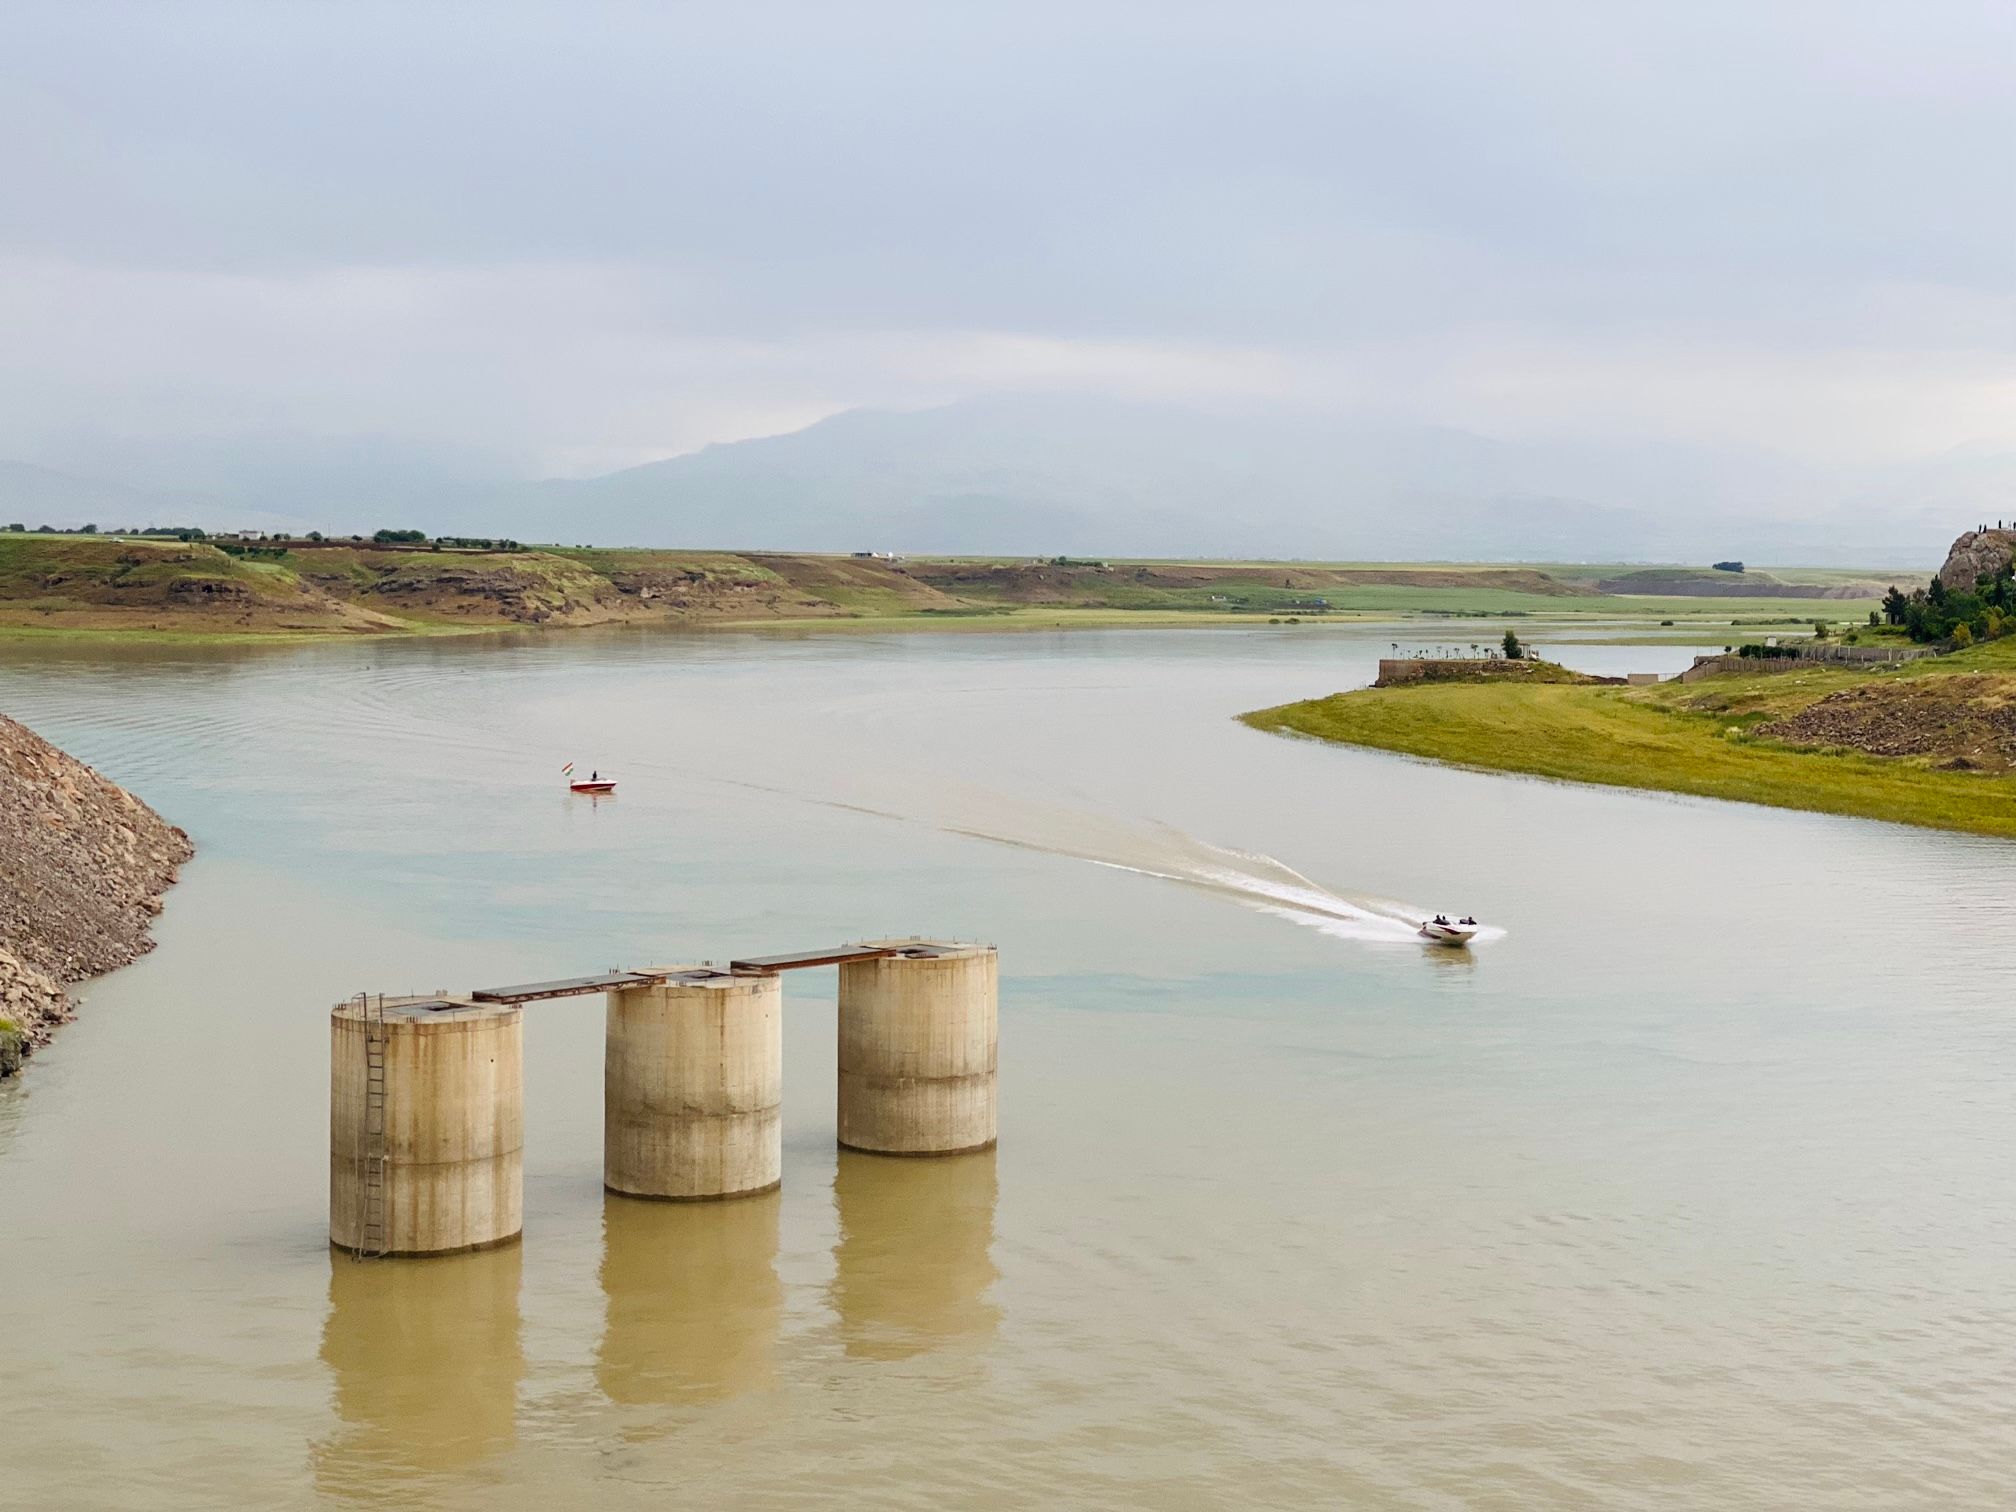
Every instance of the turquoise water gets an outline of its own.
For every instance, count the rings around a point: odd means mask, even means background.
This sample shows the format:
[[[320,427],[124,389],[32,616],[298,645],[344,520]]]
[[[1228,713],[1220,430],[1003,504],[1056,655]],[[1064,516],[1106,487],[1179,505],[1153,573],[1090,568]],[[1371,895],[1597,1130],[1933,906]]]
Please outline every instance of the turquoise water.
[[[2002,1285],[2013,1228],[2008,844],[1837,819],[1469,774],[1249,732],[1234,712],[1365,682],[1390,631],[1259,627],[1224,631],[850,636],[608,634],[238,649],[0,646],[0,706],[142,794],[200,844],[143,963],[91,987],[81,1016],[0,1100],[0,1400],[34,1425],[10,1436],[6,1487],[30,1506],[743,1504],[825,1495],[877,1506],[1935,1506],[2000,1504],[2016,1493],[2016,1314]],[[600,1004],[588,999],[529,1009],[524,1246],[451,1261],[356,1266],[325,1249],[327,1005],[356,990],[431,990],[892,934],[983,937],[1003,950],[1002,1132],[996,1153],[933,1165],[835,1155],[830,972],[788,978],[785,1185],[772,1198],[686,1210],[605,1199],[600,1189]],[[1477,912],[1506,933],[1468,956],[1423,951],[1383,921],[1379,903]],[[1686,649],[1569,647],[1593,671],[1673,669]],[[558,771],[567,760],[620,778],[613,802],[568,798]]]

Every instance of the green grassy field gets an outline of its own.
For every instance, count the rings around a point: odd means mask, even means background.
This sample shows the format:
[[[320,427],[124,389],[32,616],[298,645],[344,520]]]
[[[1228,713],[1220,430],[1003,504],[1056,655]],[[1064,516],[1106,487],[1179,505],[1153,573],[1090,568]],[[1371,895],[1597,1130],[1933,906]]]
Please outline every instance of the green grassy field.
[[[1731,581],[1742,582],[1745,578],[1826,589],[1872,583],[1894,582],[1919,586],[1936,571],[1936,563],[1907,568],[1837,568],[1747,564],[1743,576],[1728,575]],[[1643,572],[1656,572],[1714,582],[1723,576],[1704,567],[1680,567],[1658,564],[1532,563],[1519,564],[1567,581],[1592,582]]]
[[[1633,595],[1597,595],[1569,598],[1486,590],[1393,587],[1336,590],[1329,594],[1332,606],[1357,611],[1476,617],[1508,615],[1549,617],[1568,620],[1620,617],[1658,621],[1667,618],[1727,626],[1734,621],[1764,619],[1792,624],[1819,621],[1842,624],[1865,622],[1870,601],[1826,599],[1727,599]]]
[[[1305,623],[1416,622],[1406,635],[1433,637],[1441,621],[1506,619],[1544,640],[1551,627],[1605,628],[1612,637],[1732,644],[1763,627],[1862,623],[1869,601],[1604,595],[1590,587],[1601,566],[1054,561],[915,558],[900,563],[835,555],[563,547],[493,553],[351,543],[218,545],[123,537],[0,533],[0,634],[134,635],[201,639],[335,634],[436,633],[626,621],[702,626],[819,625],[836,628],[999,629],[1113,626],[1168,627],[1295,619]]]
[[[1875,672],[1833,668],[1632,689],[1560,686],[1436,685],[1360,690],[1249,713],[1244,722],[1259,729],[1396,752],[1472,768],[1594,784],[1657,790],[2016,838],[2016,776],[1938,769],[1927,761],[1796,747],[1754,736],[1754,726],[1802,710],[1828,694],[1889,679],[1907,681],[1967,673],[2016,674],[2016,642],[2004,640],[1948,657]]]
[[[1040,605],[1036,606],[986,606],[880,614],[867,613],[838,618],[764,619],[722,621],[719,628],[800,633],[885,632],[890,631],[987,633],[992,632],[1099,629],[1206,629],[1270,624],[1317,634],[1326,626],[1339,627],[1388,622],[1384,617],[1337,614],[1321,617],[1294,618],[1262,614]]]

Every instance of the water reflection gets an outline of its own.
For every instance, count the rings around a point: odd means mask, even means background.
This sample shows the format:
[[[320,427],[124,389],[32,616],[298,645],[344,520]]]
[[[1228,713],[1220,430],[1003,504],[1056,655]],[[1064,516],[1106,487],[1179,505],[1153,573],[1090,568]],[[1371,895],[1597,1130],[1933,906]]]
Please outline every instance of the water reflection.
[[[997,1190],[995,1150],[938,1159],[897,1158],[840,1151],[834,1186],[840,1233],[830,1294],[848,1355],[893,1360],[910,1358],[947,1342],[990,1337],[998,1325],[1001,1310],[986,1297],[998,1274],[991,1257]]]
[[[604,1207],[604,1254],[600,1276],[606,1300],[605,1325],[596,1363],[597,1382],[608,1399],[619,1404],[668,1404],[722,1399],[762,1387],[772,1380],[784,1295],[778,1272],[780,1193],[716,1202],[654,1202],[607,1194]]]
[[[1421,955],[1434,969],[1459,976],[1463,975],[1475,969],[1479,957],[1470,949],[1458,949],[1429,945],[1421,947]]]
[[[24,1072],[24,1074],[0,1083],[0,1155],[4,1155],[13,1141],[17,1131],[25,1121],[28,1097],[25,1087],[25,1076],[33,1072]]]
[[[332,1252],[327,1315],[320,1354],[333,1377],[333,1402],[341,1427],[312,1449],[317,1486],[327,1495],[362,1503],[410,1498],[419,1478],[458,1470],[513,1445],[518,1386],[527,1369],[520,1334],[519,1297],[522,1249],[516,1244],[486,1252],[436,1260],[360,1262]]]

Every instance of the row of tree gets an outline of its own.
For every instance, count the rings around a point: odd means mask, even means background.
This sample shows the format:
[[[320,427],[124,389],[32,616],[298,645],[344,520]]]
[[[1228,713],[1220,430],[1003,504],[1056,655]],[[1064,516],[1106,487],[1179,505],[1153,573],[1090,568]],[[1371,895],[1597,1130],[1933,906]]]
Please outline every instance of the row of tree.
[[[434,549],[451,548],[516,552],[526,548],[516,539],[446,536],[430,539],[423,530],[379,529],[369,539],[376,545],[423,545]],[[210,541],[212,537],[202,527],[153,526],[105,531],[107,535],[170,538],[186,543]],[[294,538],[276,534],[263,535],[255,531],[242,538],[234,537],[218,542],[235,555],[247,555],[252,549],[238,543],[241,539],[257,541],[264,550],[257,554],[277,554],[269,549]],[[35,533],[95,536],[102,532],[96,523],[87,523],[69,530],[45,524],[35,527]],[[29,526],[19,521],[0,527],[0,533],[28,534]],[[302,539],[317,545],[328,539],[321,531],[309,531]],[[350,535],[347,542],[361,544],[366,540],[361,535]]]
[[[101,534],[120,536],[172,538],[183,542],[207,540],[207,533],[200,527],[167,526],[151,525],[147,527],[103,528],[95,523],[86,523],[76,527],[58,527],[48,524],[34,526],[34,533],[48,535],[72,535],[95,536]],[[12,522],[0,527],[0,533],[29,534],[30,527],[23,522]]]

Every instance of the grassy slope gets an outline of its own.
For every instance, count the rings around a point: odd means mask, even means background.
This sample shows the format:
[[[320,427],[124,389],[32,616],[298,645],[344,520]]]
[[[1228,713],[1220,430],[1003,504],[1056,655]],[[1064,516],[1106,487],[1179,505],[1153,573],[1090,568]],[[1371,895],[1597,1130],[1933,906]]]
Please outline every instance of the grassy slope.
[[[370,628],[370,617],[334,602],[281,563],[234,558],[208,545],[82,537],[43,537],[0,533],[0,628],[85,633],[170,629],[198,635],[244,633],[248,629],[272,633],[324,633]]]
[[[1211,563],[1113,561],[1109,570],[965,559],[922,559],[908,564],[911,572],[960,597],[989,603],[1212,614],[1308,615],[1308,603],[1320,597],[1334,614],[1377,615],[1650,617],[1729,624],[1735,617],[1769,616],[1789,621],[1857,622],[1866,617],[1868,605],[1828,599],[1711,600],[1696,596],[1604,595],[1593,588],[1594,579],[1626,569],[1489,564]],[[1000,570],[992,577],[969,570],[990,566]]]
[[[1716,638],[1732,623],[1852,621],[1867,608],[1845,601],[1748,601],[1603,596],[1581,579],[1587,571],[1503,565],[1115,562],[1110,570],[1012,561],[919,559],[902,564],[802,554],[559,548],[491,555],[343,546],[291,551],[279,558],[232,556],[206,544],[0,533],[0,631],[205,636],[374,631],[429,633],[541,623],[582,624],[610,621],[750,625],[776,622],[962,628],[1217,624],[1257,618],[1481,617],[1670,619]],[[1328,601],[1327,615],[1308,606],[1317,597]]]
[[[883,616],[930,612],[943,613],[973,608],[961,598],[922,581],[884,561],[803,554],[759,554],[750,559],[802,593],[852,615]]]
[[[118,596],[164,589],[178,580],[230,582],[267,597],[282,594],[294,585],[289,574],[256,571],[210,546],[120,542],[94,537],[42,537],[0,533],[0,596],[16,601],[83,602],[116,601]]]
[[[208,544],[125,540],[103,537],[34,537],[0,533],[0,629],[96,634],[138,631],[193,636],[395,631],[424,632],[470,625],[480,627],[552,617],[591,618],[616,596],[606,580],[579,564],[543,553],[485,556],[393,550],[328,548],[265,556],[232,556]]]
[[[1747,563],[1745,576],[1762,580],[1822,588],[1893,582],[1910,586],[1921,586],[1936,570],[1937,564],[1905,569],[1824,568],[1770,565]],[[1683,574],[1702,580],[1717,580],[1724,576],[1705,566],[1673,566],[1654,564],[1567,563],[1563,564],[1526,564],[1566,581],[1590,583],[1648,571]]]
[[[542,549],[544,554],[576,562],[598,574],[613,579],[628,574],[655,579],[681,578],[708,585],[752,583],[783,585],[783,578],[751,557],[722,551],[687,551],[629,548],[557,547]]]
[[[2016,673],[2016,646],[2006,640],[1954,656],[1879,673],[1829,669],[1633,689],[1544,686],[1427,686],[1352,692],[1244,715],[1253,727],[1410,754],[1469,767],[1616,786],[1654,789],[2016,838],[2016,778],[1935,770],[1921,761],[1802,749],[1748,736],[1749,727],[1804,707],[1833,691],[1883,678],[1939,677],[1962,672]]]
[[[606,578],[588,566],[554,553],[468,554],[405,550],[322,548],[288,553],[274,564],[324,591],[384,615],[419,626],[455,624],[472,620],[482,623],[525,623],[527,616],[593,618],[599,605],[615,597]]]

